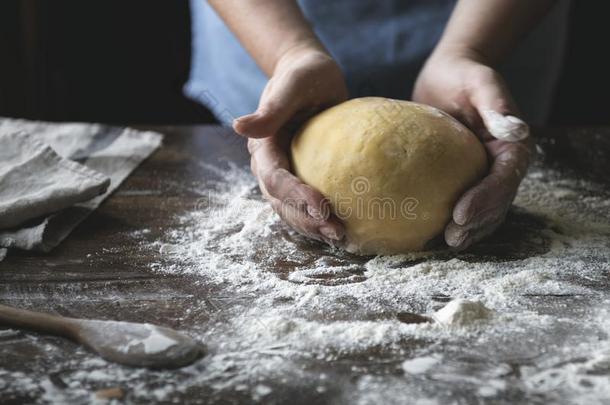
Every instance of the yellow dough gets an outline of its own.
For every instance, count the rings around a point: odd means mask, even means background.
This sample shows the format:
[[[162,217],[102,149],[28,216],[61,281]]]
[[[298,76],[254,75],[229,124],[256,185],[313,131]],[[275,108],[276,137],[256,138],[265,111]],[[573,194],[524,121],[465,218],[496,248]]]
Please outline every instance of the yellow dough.
[[[451,116],[433,107],[410,102],[372,97],[349,100],[324,111],[307,121],[291,144],[293,170],[300,179],[318,190],[330,200],[333,211],[346,225],[346,250],[359,254],[395,254],[422,250],[426,242],[442,232],[451,217],[453,206],[464,191],[475,183],[486,173],[487,165],[485,150],[475,135]]]

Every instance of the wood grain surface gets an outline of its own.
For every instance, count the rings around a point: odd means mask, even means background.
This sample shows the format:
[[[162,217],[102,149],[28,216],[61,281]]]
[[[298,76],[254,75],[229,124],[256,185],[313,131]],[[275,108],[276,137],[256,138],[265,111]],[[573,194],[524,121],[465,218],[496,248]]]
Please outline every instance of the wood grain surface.
[[[247,167],[249,161],[244,140],[225,128],[214,126],[148,127],[167,135],[162,148],[136,170],[114,194],[61,245],[48,255],[12,251],[0,265],[0,303],[18,307],[76,317],[146,322],[192,332],[204,331],[211,312],[190,309],[206,307],[215,297],[227,306],[244,297],[221,297],[219,292],[205,286],[196,276],[163,275],[151,270],[150,265],[160,260],[159,253],[141,249],[132,236],[145,228],[148,232],[141,237],[151,241],[162,239],[165,232],[176,226],[176,214],[190,210],[196,205],[200,195],[189,188],[190,183],[206,184],[202,162],[219,165],[228,160]],[[545,152],[545,164],[561,167],[582,177],[592,179],[609,191],[610,183],[607,175],[610,170],[610,129],[547,129],[537,131]],[[55,337],[30,340],[26,332],[0,334],[0,369],[28,373],[42,370],[58,388],[62,387],[60,373],[67,368],[78,369],[78,361],[92,357],[71,343]],[[498,238],[474,250],[471,260],[490,260],[500,252],[504,255],[521,254],[511,235],[521,233],[524,226],[536,226],[535,219],[530,222],[522,217]],[[274,402],[309,403],[313,401],[332,402],[332,395],[287,388],[274,393]],[[212,398],[210,388],[203,386],[172,395],[172,401],[205,403]],[[3,403],[28,403],[40,398],[39,391],[3,398]],[[248,403],[250,399],[237,392],[212,401],[219,403]],[[552,307],[561,297],[551,295],[537,297],[541,308]],[[349,363],[319,366],[331,372],[349,369]],[[281,278],[288,270],[279,268],[274,270]],[[99,389],[113,389],[108,383],[99,385]],[[595,286],[603,290],[608,288],[608,282]],[[146,386],[148,380],[145,374],[139,381]],[[375,363],[375,353],[371,353],[370,363]],[[361,364],[363,360],[357,359],[352,364]],[[441,302],[448,297],[436,297]],[[2,390],[0,374],[0,399]],[[127,393],[130,387],[122,387]]]

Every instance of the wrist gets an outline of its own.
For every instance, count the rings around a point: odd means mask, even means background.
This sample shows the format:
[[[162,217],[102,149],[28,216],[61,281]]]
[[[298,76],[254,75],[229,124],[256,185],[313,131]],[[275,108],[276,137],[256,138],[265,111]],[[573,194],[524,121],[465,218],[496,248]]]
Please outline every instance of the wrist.
[[[286,46],[279,52],[277,57],[273,66],[273,73],[283,66],[289,65],[305,57],[315,57],[321,59],[327,59],[331,61],[335,61],[333,59],[320,42],[314,38],[308,38],[308,39],[296,41]]]
[[[441,41],[437,46],[430,58],[434,60],[457,60],[470,61],[492,67],[495,61],[488,53],[471,45],[447,41]]]
[[[281,52],[276,61],[273,68],[273,73],[286,67],[299,65],[299,61],[307,60],[309,62],[314,61],[336,64],[335,60],[330,55],[319,41],[315,40],[308,40],[306,41],[298,42],[291,45]]]

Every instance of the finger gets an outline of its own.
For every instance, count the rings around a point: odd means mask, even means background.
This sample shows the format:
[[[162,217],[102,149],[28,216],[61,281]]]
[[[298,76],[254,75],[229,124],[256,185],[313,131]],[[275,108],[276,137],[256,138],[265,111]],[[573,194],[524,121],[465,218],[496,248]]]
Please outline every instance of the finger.
[[[448,245],[457,249],[464,248],[490,234],[499,226],[503,223],[514,196],[509,194],[501,197],[496,201],[490,203],[490,205],[476,214],[476,217],[466,224],[462,225],[453,220],[448,224],[445,230],[445,239]]]
[[[510,143],[499,141],[487,142],[486,146],[492,156],[493,162],[488,175],[475,186],[469,190],[458,200],[453,212],[453,219],[459,226],[475,226],[486,221],[488,216],[492,221],[503,215],[503,211],[510,205],[517,191],[519,185],[526,173],[529,162],[529,149],[526,144],[516,143]]]
[[[279,215],[281,219],[299,233],[310,238],[325,242],[330,245],[335,246],[343,239],[344,235],[338,231],[343,229],[341,224],[334,217],[324,221],[312,217],[300,208],[287,203],[284,203],[278,199],[268,196],[268,198],[275,212]]]
[[[253,140],[248,144],[252,155],[252,167],[259,181],[261,190],[273,200],[277,200],[282,206],[289,208],[290,215],[285,215],[289,224],[295,227],[302,222],[301,216],[296,216],[297,211],[314,221],[318,234],[322,234],[327,238],[335,240],[341,240],[345,233],[344,227],[336,217],[332,215],[329,201],[321,193],[302,182],[287,170],[288,166],[288,160],[282,149],[271,139]]]
[[[247,145],[251,158],[252,166],[254,174],[258,177],[261,172],[264,171],[274,170],[278,168],[285,169],[289,167],[289,162],[288,157],[284,149],[278,144],[279,140],[275,137],[269,137],[271,138],[255,139],[250,138]]]
[[[328,218],[330,214],[330,206],[328,200],[319,192],[313,188],[305,184],[290,172],[288,159],[284,151],[274,142],[270,140],[260,140],[257,148],[252,151],[252,157],[256,162],[257,177],[259,177],[268,193],[273,197],[278,199],[283,202],[306,210],[312,217],[320,219]]]
[[[502,140],[509,142],[519,142],[529,137],[530,133],[529,126],[522,120],[516,116],[508,115],[503,115],[494,110],[486,110],[482,109],[480,113],[486,128],[489,133],[496,138]]]
[[[467,191],[458,201],[454,208],[452,220],[446,228],[445,239],[448,245],[459,250],[463,249],[490,234],[503,222],[510,206],[517,192],[520,182],[526,173],[529,160],[529,147],[524,143],[511,143],[495,140],[485,144],[494,159],[489,174],[474,187]]]
[[[479,228],[466,229],[465,227],[458,225],[453,221],[446,227],[445,234],[445,239],[448,245],[453,249],[459,251],[466,249],[466,248],[492,234],[504,221],[504,217],[498,220],[483,224]]]
[[[517,142],[528,137],[530,133],[529,127],[523,120],[518,117],[520,115],[513,99],[504,81],[498,73],[492,70],[489,70],[482,73],[471,93],[470,100],[472,104],[478,112],[488,133],[498,139],[510,142]]]
[[[236,119],[233,123],[233,127],[236,132],[241,135],[256,138],[268,137],[277,133],[296,113],[300,104],[299,101],[301,97],[300,82],[287,73],[270,79],[261,97],[260,103],[256,112]]]

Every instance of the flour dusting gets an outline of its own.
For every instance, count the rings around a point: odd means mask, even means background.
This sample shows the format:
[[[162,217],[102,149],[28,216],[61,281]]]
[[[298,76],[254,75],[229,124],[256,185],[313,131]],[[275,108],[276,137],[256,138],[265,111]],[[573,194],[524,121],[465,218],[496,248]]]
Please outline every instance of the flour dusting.
[[[412,352],[436,356],[420,342],[430,342],[434,345],[461,345],[471,342],[503,344],[507,336],[529,339],[553,331],[557,333],[570,328],[595,329],[591,319],[599,307],[594,303],[603,295],[594,283],[606,275],[610,254],[608,196],[597,195],[587,182],[566,179],[551,171],[533,170],[525,181],[515,202],[515,215],[509,222],[507,239],[498,238],[489,242],[494,249],[507,254],[498,260],[475,254],[454,254],[442,251],[390,257],[361,258],[307,241],[286,228],[259,196],[253,179],[239,168],[233,168],[222,175],[228,181],[217,183],[216,192],[204,197],[200,210],[189,213],[182,218],[184,228],[173,232],[169,241],[172,258],[179,258],[184,265],[168,270],[195,274],[233,294],[252,297],[248,306],[232,310],[222,333],[206,335],[208,341],[222,340],[219,352],[251,353],[234,360],[244,370],[233,376],[233,384],[241,383],[261,371],[251,369],[253,363],[274,365],[275,355],[284,357],[284,367],[290,367],[291,361],[314,358],[328,361],[375,352],[390,355]],[[552,316],[536,310],[535,301],[539,296],[587,297],[590,303],[587,317],[579,319]],[[408,324],[387,315],[405,312],[435,316],[439,324]],[[500,381],[478,386],[483,395],[492,396],[506,388]],[[535,383],[540,375],[528,374],[522,384],[538,392],[549,387]],[[509,349],[526,354],[537,347],[523,348],[516,341]],[[446,329],[443,324],[471,327]],[[261,359],[260,353],[268,353],[270,357]],[[297,367],[292,373],[302,374]],[[543,373],[549,368],[535,369]]]
[[[135,337],[119,350],[125,353],[129,353],[132,347],[142,346],[144,353],[151,354],[155,354],[160,353],[177,344],[177,341],[168,337],[159,330],[159,328],[154,325],[148,324],[144,324],[141,326],[148,331],[148,335],[144,337]]]
[[[71,399],[90,398],[78,389],[94,383],[92,371],[101,370],[108,380],[129,386],[129,399],[169,401],[173,392],[190,392],[205,389],[206,395],[232,395],[263,403],[281,387],[342,403],[395,403],[408,391],[413,403],[447,403],[457,398],[508,398],[524,402],[535,396],[566,403],[585,398],[588,404],[603,403],[610,398],[607,381],[610,376],[610,315],[606,309],[610,303],[607,280],[610,258],[610,197],[597,185],[565,177],[551,170],[534,168],[524,181],[506,223],[494,237],[463,254],[442,250],[398,256],[362,258],[309,241],[289,230],[262,199],[248,170],[232,166],[226,169],[202,165],[218,181],[202,189],[198,204],[179,218],[178,225],[158,241],[142,240],[141,250],[160,252],[162,259],[152,267],[153,271],[192,277],[194,287],[212,291],[193,311],[207,311],[209,319],[191,334],[205,343],[208,353],[200,362],[175,372],[146,372],[146,381],[160,384],[157,390],[144,389],[142,371],[126,372],[124,368],[110,364],[85,366],[90,372],[68,371],[61,376],[75,392]],[[411,323],[414,316],[436,318],[437,322]]]
[[[517,117],[509,115],[504,115],[492,110],[485,110],[481,113],[488,130],[493,136],[499,139],[511,142],[517,142],[527,138],[530,133],[529,126],[524,121]]]
[[[222,340],[219,352],[251,353],[233,361],[243,365],[242,372],[232,376],[234,384],[242,383],[258,372],[251,369],[253,363],[275,362],[274,355],[283,356],[285,368],[293,361],[313,358],[327,361],[374,352],[390,354],[429,351],[420,342],[431,342],[435,345],[459,345],[476,342],[503,344],[506,337],[532,339],[546,333],[561,333],[572,328],[595,329],[599,326],[592,322],[603,294],[595,283],[606,275],[610,255],[610,228],[607,195],[599,194],[589,183],[564,178],[552,171],[536,169],[525,179],[515,203],[515,210],[504,231],[505,239],[500,236],[488,242],[500,258],[485,257],[485,244],[475,253],[454,254],[443,251],[388,257],[361,258],[307,241],[286,228],[260,198],[254,180],[244,171],[234,167],[221,175],[228,181],[217,183],[215,192],[203,197],[200,209],[182,217],[183,228],[172,233],[168,242],[172,258],[182,261],[182,266],[166,269],[161,264],[157,270],[195,274],[237,296],[251,297],[247,306],[229,309],[228,324],[204,338],[211,342]],[[536,296],[584,298],[589,302],[585,317],[577,319],[546,314],[536,308]],[[387,315],[405,312],[437,317],[438,324],[408,324]],[[487,397],[501,392],[503,385],[498,381],[478,387]],[[521,347],[516,341],[509,349],[527,355],[541,347]],[[535,386],[538,391],[546,388],[531,382],[540,377],[533,373],[530,380],[519,382],[525,387]],[[443,324],[471,327],[444,329]],[[260,353],[271,356],[261,361]],[[292,373],[302,374],[297,368]]]

